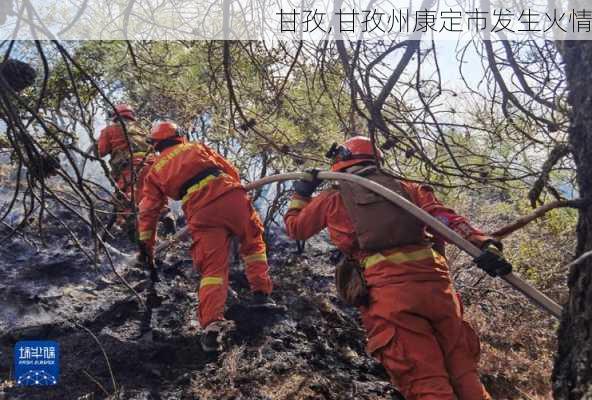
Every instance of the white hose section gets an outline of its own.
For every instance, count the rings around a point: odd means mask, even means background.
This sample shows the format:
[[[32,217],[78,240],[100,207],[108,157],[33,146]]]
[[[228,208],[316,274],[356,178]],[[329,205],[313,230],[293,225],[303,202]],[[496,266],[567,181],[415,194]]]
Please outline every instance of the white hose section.
[[[391,190],[366,178],[352,174],[333,172],[319,172],[317,178],[324,180],[341,180],[356,183],[384,197],[411,214],[434,230],[449,242],[454,244],[474,258],[482,254],[481,250],[465,239],[428,213]],[[501,277],[508,283],[538,306],[557,318],[561,317],[562,307],[547,296],[513,273]],[[290,180],[313,180],[312,174],[303,172],[290,173],[274,175],[255,181],[244,186],[246,190],[252,190],[271,183]],[[173,242],[184,239],[188,234],[188,229],[184,228],[173,237],[171,241],[159,244],[155,249],[156,255],[170,247]]]

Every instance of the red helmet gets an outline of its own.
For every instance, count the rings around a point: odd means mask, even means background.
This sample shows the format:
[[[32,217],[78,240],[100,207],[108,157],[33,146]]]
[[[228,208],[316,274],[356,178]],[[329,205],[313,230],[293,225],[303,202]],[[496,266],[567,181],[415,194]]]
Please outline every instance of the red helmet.
[[[122,118],[134,121],[136,120],[135,115],[134,109],[129,105],[124,103],[122,103],[115,106],[115,111],[111,113],[111,117],[113,121],[116,121],[118,118]]]
[[[164,121],[157,121],[153,123],[150,134],[149,143],[155,144],[164,140],[173,138],[177,138],[181,141],[181,134],[179,128],[177,124],[171,121],[166,120]]]
[[[374,147],[370,139],[363,136],[356,136],[349,139],[342,145],[337,146],[335,143],[327,155],[333,159],[332,171],[337,172],[354,165],[376,159],[380,160],[383,158],[383,154],[381,150]]]

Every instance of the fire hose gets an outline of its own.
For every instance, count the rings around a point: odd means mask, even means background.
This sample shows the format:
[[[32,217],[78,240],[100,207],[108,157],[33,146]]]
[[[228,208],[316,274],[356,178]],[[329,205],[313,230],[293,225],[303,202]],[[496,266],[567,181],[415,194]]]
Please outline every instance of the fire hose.
[[[384,197],[423,222],[448,241],[475,258],[482,254],[481,250],[425,211],[386,187],[363,177],[351,174],[332,172],[319,172],[316,178],[324,180],[342,180],[355,183]],[[525,296],[534,304],[557,318],[561,315],[562,307],[547,296],[513,273],[510,273],[500,277]],[[245,190],[252,190],[271,183],[290,180],[298,180],[302,179],[311,181],[313,177],[311,173],[296,172],[269,176],[245,185]],[[188,235],[188,231],[185,227],[177,233],[171,241],[162,243],[155,248],[155,255],[169,248],[174,241],[182,240]]]

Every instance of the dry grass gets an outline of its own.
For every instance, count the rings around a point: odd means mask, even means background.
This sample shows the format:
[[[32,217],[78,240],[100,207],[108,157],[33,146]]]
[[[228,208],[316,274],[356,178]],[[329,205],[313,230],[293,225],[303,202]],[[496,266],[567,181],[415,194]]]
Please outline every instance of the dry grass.
[[[234,386],[235,380],[239,374],[239,369],[245,348],[246,346],[242,345],[233,347],[225,356],[222,362],[222,367],[225,371],[231,386]]]
[[[556,342],[553,327],[543,325],[548,319],[540,315],[529,320],[525,319],[514,320],[506,315],[495,317],[485,314],[479,306],[472,306],[467,309],[466,315],[468,320],[477,331],[481,339],[481,356],[480,371],[487,386],[495,399],[551,399],[551,376]]]
[[[273,400],[292,400],[309,399],[315,396],[315,392],[308,387],[312,379],[300,373],[294,373],[285,376],[281,376],[271,384],[261,388],[261,393]]]
[[[484,277],[484,273],[471,266],[471,260],[465,255],[450,247],[449,259],[457,290],[461,293],[466,309],[466,317],[477,331],[481,339],[482,349],[480,369],[483,380],[495,399],[551,399],[551,377],[556,349],[556,335],[559,321],[539,310],[501,280]],[[558,210],[503,239],[505,256],[512,262],[516,273],[560,303],[566,299],[567,294],[565,265],[570,261],[575,241],[575,217],[571,211]],[[480,203],[465,199],[454,206],[462,215],[467,215],[474,225],[489,233],[531,211],[522,203]]]

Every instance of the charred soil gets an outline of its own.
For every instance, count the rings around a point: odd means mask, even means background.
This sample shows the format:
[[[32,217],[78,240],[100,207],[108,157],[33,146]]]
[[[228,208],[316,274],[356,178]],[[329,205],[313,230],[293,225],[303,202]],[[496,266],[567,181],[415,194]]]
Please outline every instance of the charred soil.
[[[275,286],[272,297],[280,307],[277,311],[250,307],[250,292],[239,262],[233,262],[226,317],[236,322],[237,329],[230,337],[224,351],[218,354],[205,354],[199,344],[200,329],[196,317],[198,275],[193,269],[185,246],[175,247],[161,262],[159,268],[161,281],[154,286],[159,300],[144,307],[130,290],[120,283],[106,263],[96,268],[74,244],[63,229],[57,226],[46,229],[46,246],[36,247],[37,238],[14,237],[0,251],[0,373],[2,377],[0,398],[57,400],[71,399],[400,399],[380,365],[365,353],[363,333],[354,310],[341,303],[334,295],[333,268],[329,262],[328,249],[322,240],[309,245],[308,255],[295,255],[296,246],[279,239],[270,244],[270,264]],[[59,341],[61,349],[61,376],[56,387],[18,388],[13,386],[11,353],[15,342],[23,339],[47,339]],[[151,290],[147,273],[115,259],[116,269],[146,301]],[[115,247],[131,252],[133,248],[122,239],[111,241]]]

